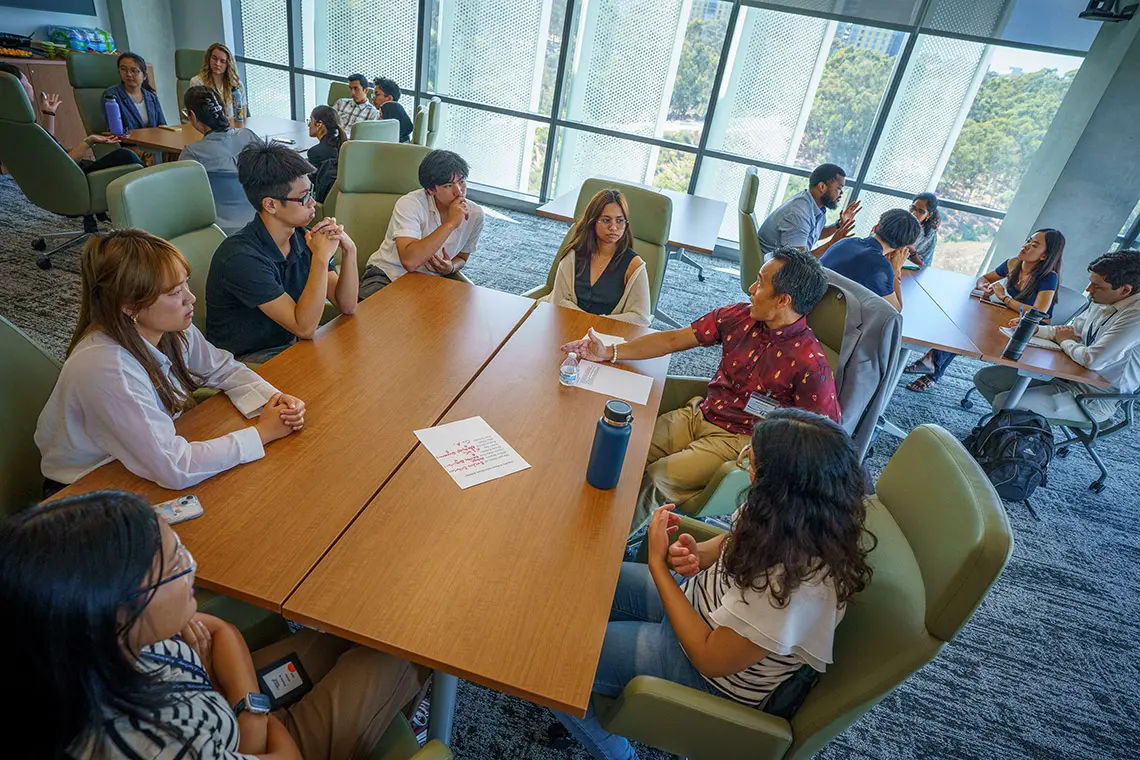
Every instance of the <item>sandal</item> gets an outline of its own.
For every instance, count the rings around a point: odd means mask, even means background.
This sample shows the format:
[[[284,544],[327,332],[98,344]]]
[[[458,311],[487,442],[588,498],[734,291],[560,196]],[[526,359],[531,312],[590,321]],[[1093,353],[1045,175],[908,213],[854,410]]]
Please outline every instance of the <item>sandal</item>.
[[[925,356],[903,368],[905,374],[932,375],[935,371],[933,364],[926,364]]]
[[[937,383],[931,374],[926,374],[916,379],[906,386],[908,390],[916,392],[924,392]]]

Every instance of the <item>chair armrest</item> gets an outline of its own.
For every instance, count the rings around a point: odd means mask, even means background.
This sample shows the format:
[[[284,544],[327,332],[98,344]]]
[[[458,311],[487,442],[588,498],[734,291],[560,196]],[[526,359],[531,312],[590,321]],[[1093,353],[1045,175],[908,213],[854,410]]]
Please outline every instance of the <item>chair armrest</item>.
[[[659,409],[661,414],[682,408],[692,398],[696,396],[705,396],[710,379],[687,376],[667,376]]]
[[[473,284],[471,280],[461,271],[456,271],[449,275],[446,275],[447,278],[461,282],[464,282],[469,284]]]
[[[89,191],[89,214],[104,213],[108,212],[107,191],[109,184],[118,178],[142,169],[141,165],[131,164],[99,170],[86,175]]]
[[[731,514],[742,504],[744,494],[751,482],[748,473],[736,466],[735,460],[722,464],[702,491],[677,508],[685,514],[696,517],[717,516]]]
[[[449,747],[438,740],[433,740],[425,744],[422,749],[407,760],[452,760],[453,755]]]
[[[595,696],[594,703],[602,726],[608,731],[691,760],[778,760],[784,757],[793,742],[792,726],[785,720],[715,695],[649,676],[639,676],[630,681],[616,700],[608,700]]]
[[[552,291],[544,284],[523,293],[522,296],[528,298],[534,299],[536,300],[544,297]]]

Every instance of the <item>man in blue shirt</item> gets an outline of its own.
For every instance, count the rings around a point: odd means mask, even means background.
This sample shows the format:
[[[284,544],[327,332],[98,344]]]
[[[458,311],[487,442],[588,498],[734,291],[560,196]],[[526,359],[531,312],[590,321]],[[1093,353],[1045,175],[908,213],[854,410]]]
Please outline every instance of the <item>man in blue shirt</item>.
[[[819,258],[834,243],[850,235],[861,204],[857,201],[843,211],[835,225],[825,226],[826,209],[836,209],[843,195],[846,175],[842,168],[834,164],[824,164],[817,167],[810,176],[808,189],[792,197],[775,210],[765,219],[758,232],[759,245],[765,257],[780,247],[788,246],[808,251]],[[831,239],[827,243],[816,247],[817,242],[821,239]]]
[[[909,248],[918,238],[921,232],[920,223],[905,209],[891,209],[882,214],[870,237],[845,239],[833,244],[822,257],[821,262],[824,266],[862,285],[891,303],[897,310],[902,311],[901,284],[901,271],[909,253]]]
[[[245,148],[238,156],[238,177],[247,197],[258,213],[249,224],[222,242],[212,258],[206,284],[207,340],[248,362],[264,362],[299,339],[311,339],[320,323],[326,299],[331,300],[343,314],[352,314],[357,306],[358,284],[355,244],[333,218],[326,218],[307,230],[316,210],[309,175],[314,169],[300,154],[285,146],[258,142]],[[334,269],[333,258],[338,248],[342,254],[343,278]]]

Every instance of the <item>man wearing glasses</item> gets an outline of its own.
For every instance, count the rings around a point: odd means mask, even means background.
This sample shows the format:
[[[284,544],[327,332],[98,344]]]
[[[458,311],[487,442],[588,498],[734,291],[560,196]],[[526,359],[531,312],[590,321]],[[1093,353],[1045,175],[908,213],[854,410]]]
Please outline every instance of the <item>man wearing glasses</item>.
[[[316,211],[309,175],[315,170],[304,157],[286,146],[259,142],[244,149],[237,158],[238,179],[257,214],[249,224],[222,242],[212,259],[206,285],[207,337],[215,345],[231,352],[244,362],[264,362],[299,339],[311,339],[319,324],[327,298],[344,314],[352,314],[356,308],[359,282],[355,276],[340,278],[334,268],[333,256],[339,248],[345,272],[356,272],[356,246],[335,219],[327,218],[306,230]]]

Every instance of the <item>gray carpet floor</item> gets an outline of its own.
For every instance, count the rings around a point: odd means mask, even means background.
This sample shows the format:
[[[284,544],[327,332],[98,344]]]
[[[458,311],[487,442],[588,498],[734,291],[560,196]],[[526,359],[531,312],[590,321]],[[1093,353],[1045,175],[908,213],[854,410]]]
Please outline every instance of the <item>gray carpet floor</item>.
[[[1015,533],[1015,552],[1008,567],[970,623],[945,651],[824,749],[817,757],[887,760],[941,758],[1140,758],[1140,661],[1136,640],[1140,631],[1140,539],[1137,531],[1140,433],[1134,430],[1104,442],[1100,450],[1114,475],[1100,496],[1086,490],[1097,471],[1081,449],[1052,465],[1049,485],[1033,495],[1040,522],[1018,505],[1007,505]],[[30,244],[37,232],[75,227],[30,205],[6,175],[0,183],[0,313],[62,359],[78,310],[78,257],[74,251],[56,257],[52,271],[37,270]],[[544,708],[462,682],[452,747],[458,758],[586,759],[580,746],[559,752],[546,745],[545,729],[552,717]],[[518,293],[542,282],[567,225],[507,210],[490,208],[480,246],[466,271],[478,284]],[[888,414],[903,429],[935,421],[962,439],[978,416],[957,405],[981,363],[959,359],[943,381],[924,395],[899,387]],[[702,284],[690,267],[672,262],[666,274],[661,307],[682,322],[743,297],[736,271],[725,263],[709,259]],[[719,357],[716,349],[698,349],[672,358],[671,372],[710,376]],[[869,462],[876,477],[899,442],[882,435]],[[645,748],[640,755],[657,760],[666,756]]]

